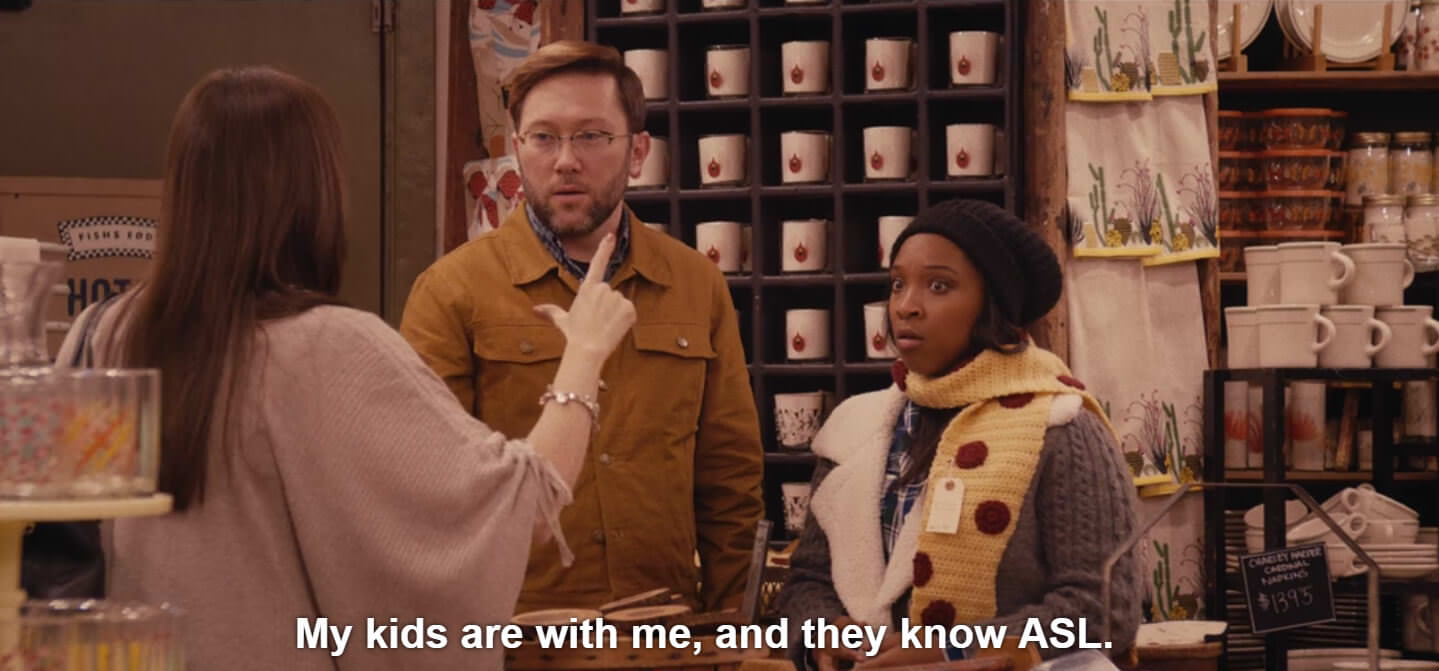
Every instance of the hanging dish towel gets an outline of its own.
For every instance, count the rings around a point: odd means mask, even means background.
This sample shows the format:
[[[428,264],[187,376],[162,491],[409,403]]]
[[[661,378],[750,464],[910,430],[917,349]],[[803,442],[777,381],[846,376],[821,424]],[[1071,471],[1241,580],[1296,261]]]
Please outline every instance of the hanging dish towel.
[[[1124,105],[1071,103],[1066,108],[1068,158],[1067,219],[1068,232],[1075,257],[1144,257],[1148,266],[1218,256],[1218,202],[1202,98],[1174,97]]]
[[[1209,16],[1213,0],[1067,0],[1065,68],[1070,101],[1127,102],[1149,100],[1156,96],[1182,96],[1197,95],[1216,90],[1217,82],[1210,46]]]
[[[477,87],[477,96],[483,145],[491,157],[508,153],[509,120],[501,90],[502,84],[516,66],[540,46],[541,29],[538,17],[538,0],[471,0],[469,37]]]
[[[472,239],[484,232],[497,228],[504,219],[523,199],[517,159],[513,156],[501,156],[496,158],[472,161],[463,167],[466,186],[467,218],[467,239]]]

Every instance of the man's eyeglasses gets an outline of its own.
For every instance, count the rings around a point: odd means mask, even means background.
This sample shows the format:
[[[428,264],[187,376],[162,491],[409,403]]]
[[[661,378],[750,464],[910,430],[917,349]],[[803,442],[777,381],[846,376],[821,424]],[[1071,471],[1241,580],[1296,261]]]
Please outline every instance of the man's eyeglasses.
[[[616,134],[603,131],[582,131],[566,136],[540,131],[532,131],[516,135],[524,145],[542,154],[553,154],[558,152],[565,141],[569,142],[573,152],[577,154],[591,154],[607,149],[617,138],[628,137],[632,134]]]

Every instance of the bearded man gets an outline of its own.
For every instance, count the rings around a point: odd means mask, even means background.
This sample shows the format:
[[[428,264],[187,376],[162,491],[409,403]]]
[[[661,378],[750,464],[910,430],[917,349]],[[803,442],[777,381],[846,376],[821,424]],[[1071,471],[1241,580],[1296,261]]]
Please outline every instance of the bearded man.
[[[546,608],[588,607],[662,586],[680,594],[696,609],[717,610],[741,605],[756,525],[763,514],[762,487],[763,450],[734,307],[724,278],[708,259],[676,240],[643,225],[622,201],[629,176],[637,176],[650,147],[640,80],[613,48],[564,40],[539,49],[513,72],[506,86],[526,205],[513,211],[501,226],[443,256],[416,280],[406,306],[400,331],[469,411],[497,431],[522,436],[542,409],[534,402],[554,376],[565,340],[535,309],[537,305],[569,306],[600,240],[612,232],[618,243],[604,275],[608,283],[632,302],[637,315],[631,339],[621,344],[603,369],[595,436],[569,506],[561,515],[562,531],[575,555],[573,565],[562,566],[556,544],[534,546],[517,612]]]

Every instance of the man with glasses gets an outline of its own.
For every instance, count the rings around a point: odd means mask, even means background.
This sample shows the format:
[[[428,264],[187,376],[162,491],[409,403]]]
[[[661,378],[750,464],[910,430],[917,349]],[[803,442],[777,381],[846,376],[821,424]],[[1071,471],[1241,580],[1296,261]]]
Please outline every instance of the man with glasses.
[[[561,515],[563,531],[576,559],[563,567],[555,544],[534,546],[517,612],[558,607],[591,607],[654,588],[670,588],[697,609],[717,610],[741,605],[757,521],[762,517],[762,446],[735,313],[725,279],[708,259],[669,236],[644,226],[622,201],[629,175],[637,175],[650,148],[641,83],[613,48],[566,40],[542,47],[514,71],[507,86],[525,205],[511,213],[500,226],[444,256],[417,279],[405,309],[401,332],[469,410],[497,431],[525,433],[540,412],[535,402],[555,372],[564,344],[561,334],[535,312],[541,305],[569,306],[601,238],[614,232],[618,243],[604,275],[607,281],[635,304],[637,318],[632,338],[617,349],[603,370],[594,439],[570,505]]]

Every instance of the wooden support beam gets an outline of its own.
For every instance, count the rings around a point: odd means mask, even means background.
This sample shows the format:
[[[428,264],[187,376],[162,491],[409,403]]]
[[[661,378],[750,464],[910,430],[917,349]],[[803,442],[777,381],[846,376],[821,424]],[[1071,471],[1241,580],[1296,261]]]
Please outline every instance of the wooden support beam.
[[[1064,227],[1066,208],[1067,179],[1065,107],[1067,99],[1064,65],[1065,10],[1063,0],[1036,0],[1026,4],[1024,15],[1024,86],[1022,135],[1024,151],[1024,192],[1021,199],[1027,221],[1050,245],[1058,257],[1062,268],[1068,265],[1071,255]],[[1062,297],[1054,309],[1033,327],[1032,334],[1038,344],[1052,351],[1064,361],[1069,362],[1068,312],[1066,300]]]

